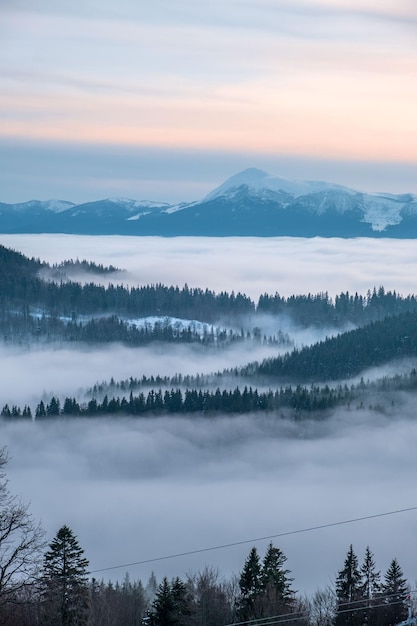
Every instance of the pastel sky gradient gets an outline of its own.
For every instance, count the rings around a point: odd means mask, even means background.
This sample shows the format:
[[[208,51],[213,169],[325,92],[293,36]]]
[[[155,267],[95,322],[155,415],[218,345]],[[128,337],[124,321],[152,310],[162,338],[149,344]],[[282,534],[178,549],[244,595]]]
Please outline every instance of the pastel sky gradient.
[[[295,178],[321,178],[367,190],[417,192],[417,4],[412,0],[155,0],[151,2],[95,0],[1,0],[0,11],[0,201],[12,202],[53,197],[81,201],[114,195],[175,201],[199,199],[229,176],[246,167],[260,167],[280,176]]]

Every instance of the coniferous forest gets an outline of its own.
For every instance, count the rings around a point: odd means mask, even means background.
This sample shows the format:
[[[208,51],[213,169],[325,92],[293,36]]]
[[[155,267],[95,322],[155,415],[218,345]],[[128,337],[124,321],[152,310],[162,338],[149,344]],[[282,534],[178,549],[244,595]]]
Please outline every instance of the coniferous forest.
[[[30,259],[16,251],[0,246],[0,332],[4,345],[84,344],[88,346],[120,343],[130,347],[182,344],[216,352],[235,346],[268,346],[277,349],[278,355],[225,370],[215,371],[210,375],[183,376],[180,371],[171,377],[143,377],[138,380],[134,372],[127,381],[91,381],[92,386],[75,397],[43,397],[32,407],[18,402],[2,404],[1,413],[4,418],[121,414],[133,415],[167,413],[212,415],[220,413],[236,414],[260,411],[289,411],[296,415],[322,413],[336,406],[384,406],[386,392],[415,389],[415,368],[410,366],[408,373],[385,375],[379,381],[354,380],[366,370],[401,360],[417,358],[417,297],[413,294],[401,295],[380,286],[364,295],[341,293],[333,299],[326,293],[282,297],[278,294],[260,296],[257,303],[243,293],[217,293],[200,287],[153,285],[131,287],[110,283],[105,286],[89,281],[89,275],[110,277],[118,270],[112,266],[107,268],[89,261],[66,261],[52,267],[38,259]],[[324,339],[307,345],[296,346],[290,334],[281,328],[282,319],[290,319],[294,328],[312,328],[328,331]],[[65,272],[74,268],[85,272],[86,282],[73,282]],[[271,319],[275,327],[271,333]]]
[[[417,0],[0,0],[0,626],[417,626],[417,115]]]
[[[89,346],[120,344],[134,349],[145,346],[168,351],[174,346],[184,346],[214,356],[244,347],[247,362],[205,373],[142,374],[136,370],[126,379],[96,380],[93,373],[76,395],[61,395],[40,390],[38,399],[31,404],[17,397],[0,405],[2,424],[36,422],[38,428],[56,421],[102,418],[114,421],[126,416],[136,419],[182,416],[209,422],[218,416],[263,415],[290,422],[323,421],[339,407],[353,414],[365,409],[389,417],[417,388],[417,296],[373,287],[365,294],[343,292],[333,298],[326,293],[285,296],[264,293],[256,302],[243,293],[215,292],[200,286],[151,284],[130,287],[123,285],[123,270],[84,260],[67,260],[53,266],[0,245],[0,340],[4,347]],[[7,449],[1,451],[2,481],[0,485],[0,623],[13,626],[70,625],[222,626],[240,624],[301,624],[307,626],[369,625],[388,626],[404,621],[414,605],[412,582],[406,579],[395,553],[385,573],[378,570],[371,547],[358,557],[346,531],[347,554],[338,571],[329,573],[329,585],[311,595],[300,593],[291,571],[291,557],[274,544],[248,547],[248,556],[236,573],[225,576],[213,565],[176,576],[133,580],[128,574],[119,581],[106,581],[101,571],[92,571],[81,541],[65,523],[53,537],[47,537],[26,506],[9,491],[6,475]],[[319,332],[323,338],[302,344],[296,338],[299,329]],[[251,358],[260,349],[268,350],[268,356],[260,360]],[[368,378],[367,370],[388,368]]]

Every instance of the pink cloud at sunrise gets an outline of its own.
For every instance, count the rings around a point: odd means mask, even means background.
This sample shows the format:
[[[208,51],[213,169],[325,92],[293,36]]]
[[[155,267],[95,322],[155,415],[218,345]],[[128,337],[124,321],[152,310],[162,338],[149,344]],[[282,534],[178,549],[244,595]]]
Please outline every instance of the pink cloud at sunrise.
[[[313,169],[318,160],[339,161],[342,176],[342,162],[356,162],[358,171],[364,163],[417,164],[417,41],[415,37],[416,8],[413,2],[321,0],[287,2],[181,1],[174,5],[160,0],[145,7],[128,0],[115,5],[88,0],[81,8],[44,0],[35,6],[24,0],[3,3],[0,30],[1,45],[0,76],[4,87],[0,95],[0,151],[24,141],[60,146],[63,172],[66,168],[64,148],[89,146],[140,150],[191,151],[196,155],[230,155],[228,171],[218,181],[239,167],[237,155],[245,154],[249,166],[259,166],[262,159],[302,159],[304,165],[290,174],[297,178],[311,178],[315,174],[305,170],[306,158]],[[182,177],[185,197],[198,182],[185,168]],[[9,179],[24,178],[24,172],[9,170]],[[337,181],[359,186],[359,177]],[[405,191],[417,190],[414,176]],[[164,178],[165,174],[154,169],[152,179]]]

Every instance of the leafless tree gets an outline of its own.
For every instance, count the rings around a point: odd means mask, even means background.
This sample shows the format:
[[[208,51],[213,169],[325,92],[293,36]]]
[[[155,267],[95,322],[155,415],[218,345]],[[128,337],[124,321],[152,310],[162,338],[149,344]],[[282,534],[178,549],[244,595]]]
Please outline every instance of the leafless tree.
[[[334,626],[337,609],[337,600],[334,588],[328,587],[323,590],[317,590],[312,597],[306,598],[303,599],[306,613],[309,615],[309,624],[312,626]]]
[[[4,469],[9,459],[7,451],[3,446],[0,450],[0,615],[3,608],[13,602],[19,602],[19,598],[26,597],[25,589],[32,586],[36,580],[44,549],[46,544],[44,540],[44,532],[39,524],[35,522],[28,510],[28,505],[21,502],[19,498],[9,492],[7,480]]]
[[[206,626],[221,626],[227,623],[233,622],[235,617],[235,597],[232,595],[230,586],[220,575],[218,570],[209,566],[205,566],[203,570],[193,575],[189,574],[187,583],[194,599],[196,611],[195,617],[197,625]]]

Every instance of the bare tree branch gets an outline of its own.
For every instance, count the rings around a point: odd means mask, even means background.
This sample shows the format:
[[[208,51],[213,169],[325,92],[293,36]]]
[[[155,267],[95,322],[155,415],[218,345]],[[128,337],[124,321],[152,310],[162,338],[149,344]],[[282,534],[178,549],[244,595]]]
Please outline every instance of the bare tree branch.
[[[32,584],[36,579],[45,545],[44,532],[39,523],[34,521],[28,510],[28,505],[22,503],[19,498],[10,493],[7,486],[8,483],[4,469],[9,459],[7,451],[4,447],[0,449],[0,605],[11,601],[25,587]]]

